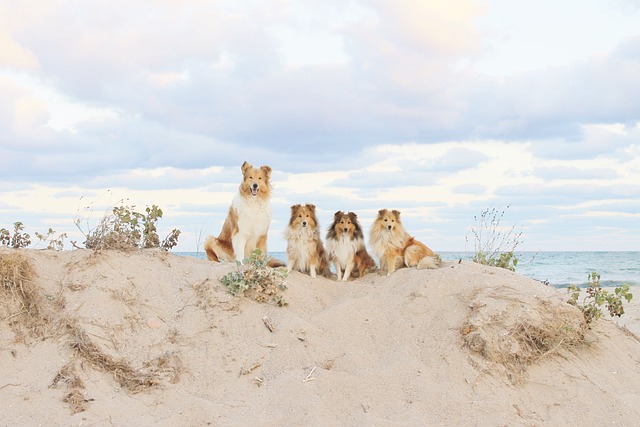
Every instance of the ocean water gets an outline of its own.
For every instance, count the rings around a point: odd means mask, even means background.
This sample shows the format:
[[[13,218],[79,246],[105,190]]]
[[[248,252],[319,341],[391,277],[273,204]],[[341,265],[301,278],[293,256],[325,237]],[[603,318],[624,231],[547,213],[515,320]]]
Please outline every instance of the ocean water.
[[[559,288],[566,287],[573,284],[583,286],[588,283],[588,276],[594,271],[601,275],[601,286],[618,286],[625,283],[634,286],[640,286],[640,251],[629,252],[621,251],[593,252],[582,251],[566,252],[519,252],[515,254],[518,260],[516,272],[523,275]],[[449,261],[472,260],[473,252],[440,252],[441,259]],[[179,255],[188,256],[206,259],[204,252],[175,252]],[[272,252],[271,255],[286,262],[286,254],[282,252]]]

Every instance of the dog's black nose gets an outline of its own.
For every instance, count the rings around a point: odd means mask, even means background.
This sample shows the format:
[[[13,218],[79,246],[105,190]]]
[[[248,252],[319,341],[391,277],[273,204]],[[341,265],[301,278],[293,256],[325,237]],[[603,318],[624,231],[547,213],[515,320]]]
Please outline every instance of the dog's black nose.
[[[393,226],[389,225],[387,226],[388,230],[391,230],[393,228],[391,227]]]
[[[343,228],[343,231],[346,232],[348,231],[348,228],[344,227],[346,228]]]
[[[251,186],[255,189],[259,188],[258,187],[258,184],[256,183],[255,183]]]
[[[303,221],[302,224],[302,226],[306,227],[307,226],[307,222],[305,221]]]

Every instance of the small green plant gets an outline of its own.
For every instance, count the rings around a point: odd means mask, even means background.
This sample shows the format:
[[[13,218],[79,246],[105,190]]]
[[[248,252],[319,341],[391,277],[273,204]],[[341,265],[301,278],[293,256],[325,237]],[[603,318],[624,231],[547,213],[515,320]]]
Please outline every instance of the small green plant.
[[[515,225],[508,229],[503,229],[500,225],[505,213],[509,206],[504,210],[500,211],[495,208],[487,209],[481,212],[480,216],[474,216],[476,225],[472,226],[470,230],[474,237],[475,252],[472,261],[480,264],[499,267],[515,271],[518,261],[514,251],[521,242],[520,238],[523,232],[515,232]]]
[[[255,249],[249,258],[245,259],[242,263],[236,261],[235,270],[223,276],[220,280],[225,285],[229,292],[236,296],[242,295],[249,296],[259,302],[271,302],[279,306],[287,305],[279,291],[286,290],[285,282],[287,275],[287,270],[282,268],[276,269],[268,266],[268,256],[259,249]]]
[[[49,250],[61,251],[64,247],[64,240],[67,236],[67,233],[62,233],[56,237],[56,232],[50,227],[45,235],[38,232],[34,232],[39,241],[38,243],[42,242],[47,245],[46,249]]]
[[[442,258],[440,254],[435,252],[434,257],[436,261],[437,265],[441,265],[442,263]]]
[[[629,284],[624,284],[615,288],[613,293],[602,289],[600,285],[600,275],[593,271],[588,277],[588,285],[584,299],[580,302],[581,289],[575,284],[568,287],[567,291],[569,295],[568,303],[577,307],[581,310],[587,324],[589,324],[602,316],[603,314],[601,307],[604,306],[612,317],[615,316],[619,317],[624,314],[623,299],[630,303],[633,296],[629,291]]]
[[[157,222],[163,215],[162,210],[155,205],[146,208],[143,214],[135,210],[135,206],[120,205],[113,208],[111,213],[105,214],[97,226],[85,232],[81,225],[83,221],[77,216],[74,222],[86,238],[84,244],[86,248],[95,250],[106,249],[157,248],[168,250],[177,245],[180,231],[175,228],[161,243],[157,231]]]
[[[28,233],[24,233],[24,227],[23,223],[18,221],[14,223],[14,231],[12,236],[8,229],[4,228],[0,229],[0,245],[10,247],[15,249],[28,247],[31,243],[30,236]]]

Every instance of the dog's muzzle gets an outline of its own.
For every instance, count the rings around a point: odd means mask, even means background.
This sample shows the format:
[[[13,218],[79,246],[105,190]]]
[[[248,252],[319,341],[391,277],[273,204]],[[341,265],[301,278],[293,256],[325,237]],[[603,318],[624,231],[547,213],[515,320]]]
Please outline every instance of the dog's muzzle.
[[[259,188],[258,184],[256,183],[254,183],[251,188],[251,192],[253,196],[256,196],[258,192]]]

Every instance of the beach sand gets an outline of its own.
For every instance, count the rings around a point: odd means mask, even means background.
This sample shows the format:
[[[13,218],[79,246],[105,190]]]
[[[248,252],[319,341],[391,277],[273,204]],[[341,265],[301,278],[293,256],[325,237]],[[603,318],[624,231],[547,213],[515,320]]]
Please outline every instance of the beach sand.
[[[121,426],[135,425],[172,426],[264,425],[268,426],[387,425],[637,425],[640,415],[640,338],[639,288],[624,317],[614,321],[600,319],[589,329],[581,329],[581,311],[566,303],[566,293],[504,269],[487,267],[469,262],[447,261],[436,270],[402,269],[387,277],[374,273],[346,283],[291,272],[283,296],[288,305],[281,307],[229,294],[219,280],[235,267],[154,250],[129,252],[76,250],[62,252],[1,249],[0,260],[20,255],[34,271],[14,275],[21,288],[3,282],[0,331],[0,426],[66,425]]]

